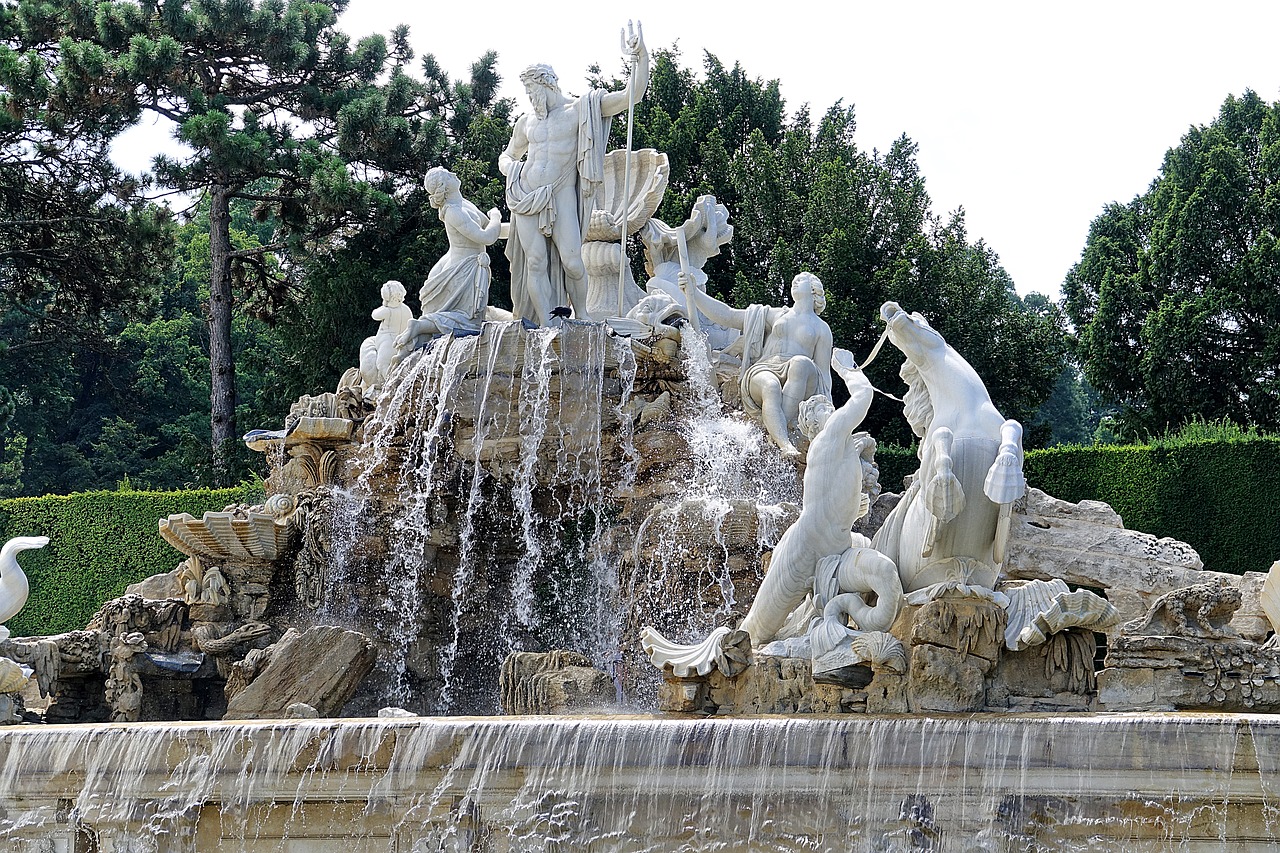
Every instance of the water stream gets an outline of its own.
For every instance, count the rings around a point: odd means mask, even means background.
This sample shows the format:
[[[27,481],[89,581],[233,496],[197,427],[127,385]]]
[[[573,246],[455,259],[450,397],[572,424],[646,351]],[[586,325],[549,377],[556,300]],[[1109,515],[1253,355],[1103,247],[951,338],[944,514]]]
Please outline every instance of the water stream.
[[[385,556],[364,569],[376,632],[384,646],[378,658],[385,703],[431,713],[492,713],[497,708],[496,673],[510,651],[565,648],[583,652],[605,667],[616,659],[620,642],[616,548],[606,545],[617,489],[635,481],[636,460],[626,408],[635,383],[635,362],[626,343],[610,339],[601,324],[566,322],[558,327],[526,330],[515,324],[486,324],[480,337],[440,338],[405,362],[385,388],[365,428],[365,446],[348,498],[333,503],[333,575],[355,579],[356,539],[382,536]],[[354,619],[360,607],[327,600],[321,613]]]
[[[889,851],[1179,851],[1268,849],[1275,820],[1279,723],[1263,716],[1169,714],[1053,717],[654,720],[644,717],[313,721],[210,725],[173,724],[23,728],[0,733],[0,791],[10,792],[0,823],[0,837],[20,851],[18,839],[64,838],[78,829],[112,841],[112,850],[318,851],[341,838],[343,850],[626,851],[814,850]]]

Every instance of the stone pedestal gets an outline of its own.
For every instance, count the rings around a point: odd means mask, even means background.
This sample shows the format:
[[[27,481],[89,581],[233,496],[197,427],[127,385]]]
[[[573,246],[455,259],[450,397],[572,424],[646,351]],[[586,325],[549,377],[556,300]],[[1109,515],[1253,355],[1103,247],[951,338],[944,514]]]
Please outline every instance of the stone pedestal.
[[[998,661],[1003,645],[1003,635],[1006,619],[1004,610],[992,602],[973,598],[942,598],[918,607],[904,607],[892,632],[904,641],[909,658],[907,697],[910,710],[917,712],[968,712],[981,710],[986,704],[986,678]]]

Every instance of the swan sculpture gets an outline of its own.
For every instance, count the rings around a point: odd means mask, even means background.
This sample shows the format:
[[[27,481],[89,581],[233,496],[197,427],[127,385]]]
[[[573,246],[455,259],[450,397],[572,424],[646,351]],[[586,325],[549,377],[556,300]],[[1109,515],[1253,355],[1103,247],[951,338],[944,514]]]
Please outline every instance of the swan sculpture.
[[[0,640],[6,639],[10,633],[2,624],[17,614],[24,607],[29,595],[29,583],[25,574],[16,559],[18,553],[27,550],[43,548],[50,542],[49,538],[44,536],[30,536],[9,539],[0,550]]]

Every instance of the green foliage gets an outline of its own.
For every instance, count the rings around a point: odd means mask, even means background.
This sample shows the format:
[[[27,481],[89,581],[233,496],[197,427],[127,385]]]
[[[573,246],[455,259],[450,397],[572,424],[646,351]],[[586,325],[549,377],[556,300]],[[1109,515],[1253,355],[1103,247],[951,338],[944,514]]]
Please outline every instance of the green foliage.
[[[82,628],[102,603],[124,593],[125,587],[154,574],[170,572],[183,557],[158,536],[156,521],[171,514],[185,512],[197,515],[231,504],[261,500],[261,490],[256,486],[242,486],[236,489],[175,492],[92,492],[69,495],[0,500],[0,543],[16,536],[45,535],[52,540],[43,550],[25,552],[19,558],[32,588],[25,608],[7,624],[15,636],[52,634]]]
[[[1148,191],[1126,205],[1110,204],[1093,223],[1079,263],[1072,268],[1063,285],[1066,309],[1079,332],[1078,355],[1087,376],[1107,402],[1120,407],[1121,432],[1148,434],[1174,428],[1195,416],[1280,429],[1280,383],[1274,367],[1280,360],[1280,148],[1280,102],[1268,104],[1250,90],[1240,98],[1229,97],[1211,125],[1191,128],[1165,156],[1161,172]]]
[[[232,304],[268,323],[299,304],[300,275],[326,242],[375,225],[397,211],[396,195],[453,147],[465,158],[488,158],[492,146],[463,144],[460,137],[475,126],[477,140],[502,136],[485,123],[505,115],[496,94],[495,54],[487,55],[473,67],[470,82],[451,83],[431,60],[424,64],[429,80],[417,82],[403,72],[411,56],[405,27],[353,43],[334,26],[344,0],[239,0],[235,2],[77,2],[56,6],[37,0],[18,0],[0,20],[0,80],[13,87],[1,103],[13,114],[38,113],[47,134],[56,135],[81,117],[106,139],[148,111],[172,121],[191,153],[178,159],[157,157],[153,168],[160,184],[177,190],[208,194],[208,299],[211,444],[218,480],[233,479],[234,469],[225,455],[239,436]],[[257,241],[237,241],[227,221],[236,198],[254,203],[254,216],[271,227]]]
[[[856,145],[854,108],[837,103],[815,120],[806,105],[788,117],[777,81],[754,79],[738,65],[728,70],[715,56],[705,55],[701,77],[680,66],[677,51],[656,51],[649,94],[636,110],[634,146],[666,150],[671,162],[670,189],[657,215],[668,223],[684,222],[697,195],[712,193],[731,210],[733,243],[709,264],[708,292],[741,307],[753,302],[785,306],[792,277],[802,270],[814,272],[825,284],[828,305],[824,314],[837,344],[863,355],[870,350],[884,325],[878,320],[880,304],[891,299],[925,316],[986,380],[994,402],[1005,415],[1029,424],[1065,365],[1065,322],[1060,310],[1045,300],[1023,304],[994,251],[982,241],[970,242],[961,209],[943,219],[933,214],[916,158],[917,146],[904,135],[885,152],[862,150]],[[914,441],[898,410],[879,401],[866,424],[879,439],[905,444]],[[868,369],[873,384],[891,391],[902,387],[896,372],[901,361],[888,354]],[[614,122],[613,143],[625,141],[625,121]]]
[[[879,470],[879,482],[883,492],[899,493],[904,491],[903,481],[908,476],[915,473],[920,463],[916,448],[882,444],[877,446],[875,460]]]
[[[1150,440],[1148,444],[1161,447],[1175,447],[1206,442],[1227,442],[1242,441],[1266,437],[1256,426],[1243,427],[1225,418],[1210,420],[1197,416],[1176,430]]]
[[[1071,503],[1086,499],[1105,501],[1119,512],[1128,528],[1185,541],[1198,550],[1207,569],[1238,574],[1248,571],[1265,571],[1280,553],[1280,504],[1272,498],[1280,488],[1280,437],[1262,437],[1224,425],[1203,422],[1151,446],[1059,447],[1029,452],[1025,460],[1029,484]]]

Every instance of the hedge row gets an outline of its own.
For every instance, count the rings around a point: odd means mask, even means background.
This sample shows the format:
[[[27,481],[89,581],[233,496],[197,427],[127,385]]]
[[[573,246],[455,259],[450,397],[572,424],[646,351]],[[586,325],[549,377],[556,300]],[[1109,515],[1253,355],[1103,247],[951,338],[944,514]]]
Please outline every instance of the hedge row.
[[[261,489],[247,485],[237,489],[166,492],[96,492],[34,498],[0,499],[0,543],[17,536],[48,535],[51,544],[40,550],[23,552],[18,558],[31,584],[31,595],[24,609],[7,624],[14,636],[46,635],[82,628],[103,602],[122,594],[127,586],[151,575],[171,571],[183,556],[163,541],[157,533],[158,520],[174,513],[187,512],[197,516],[233,503],[261,501]]]
[[[1171,446],[1117,446],[1052,448],[1028,453],[1026,465],[1028,483],[1062,499],[1074,502],[1085,499],[1106,501],[1121,515],[1127,528],[1185,541],[1198,551],[1207,569],[1237,574],[1252,571],[1265,572],[1280,555],[1280,444],[1280,437],[1256,436],[1227,441],[1194,441]]]
[[[1028,452],[1025,466],[1028,484],[1066,501],[1095,500],[1107,502],[1121,515],[1127,528],[1187,542],[1197,550],[1208,569],[1235,574],[1267,570],[1280,553],[1280,437],[1242,436],[1234,440],[1192,441],[1144,446],[1066,446]],[[881,486],[887,491],[897,491],[903,476],[914,472],[919,463],[914,451],[888,446],[877,451]]]

